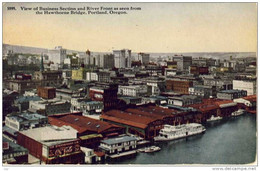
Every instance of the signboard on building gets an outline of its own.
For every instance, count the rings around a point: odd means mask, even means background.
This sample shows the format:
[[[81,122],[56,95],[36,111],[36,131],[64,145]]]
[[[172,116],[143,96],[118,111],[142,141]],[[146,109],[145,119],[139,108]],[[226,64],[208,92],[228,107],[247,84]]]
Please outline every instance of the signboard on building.
[[[80,147],[79,140],[75,140],[77,141],[73,141],[65,143],[54,145],[49,147],[49,157],[56,157],[65,155],[71,153],[75,152],[80,151]]]

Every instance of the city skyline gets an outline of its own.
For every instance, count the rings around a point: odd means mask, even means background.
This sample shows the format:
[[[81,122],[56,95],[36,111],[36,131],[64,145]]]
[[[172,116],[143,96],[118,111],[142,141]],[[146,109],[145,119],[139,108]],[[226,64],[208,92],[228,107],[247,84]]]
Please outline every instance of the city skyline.
[[[257,52],[257,7],[255,3],[54,3],[50,4],[42,3],[11,3],[16,7],[17,11],[7,11],[7,7],[10,3],[3,4],[3,43],[16,45],[36,47],[52,49],[54,46],[61,45],[68,49],[83,51],[90,49],[97,52],[110,52],[114,50],[126,48],[130,49],[134,52],[162,52],[166,53],[177,52]],[[125,15],[36,15],[34,11],[28,12],[19,10],[21,6],[30,7],[42,6],[43,7],[81,7],[85,6],[98,7],[102,6],[107,7],[111,6],[114,7],[141,7],[142,11],[130,11]]]

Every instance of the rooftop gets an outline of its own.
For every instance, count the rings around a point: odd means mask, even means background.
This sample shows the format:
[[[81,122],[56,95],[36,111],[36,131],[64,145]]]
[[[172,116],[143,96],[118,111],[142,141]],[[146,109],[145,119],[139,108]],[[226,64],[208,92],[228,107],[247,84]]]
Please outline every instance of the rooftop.
[[[9,95],[13,93],[19,94],[15,91],[13,91],[6,89],[4,89],[3,92],[4,94]]]
[[[184,111],[198,111],[196,109],[187,107],[183,107],[174,105],[167,105],[169,109],[174,109]]]
[[[141,107],[129,108],[123,111],[119,110],[112,110],[105,112],[101,115],[101,118],[123,124],[128,125],[139,128],[144,129],[152,122],[156,121],[157,120],[161,120],[165,118],[166,117],[173,117],[173,115],[179,113],[178,111],[171,109],[167,109],[155,106],[139,106]]]
[[[42,127],[26,130],[18,132],[33,139],[40,142],[59,140],[60,142],[61,140],[76,139],[77,137],[77,131],[73,128],[69,126],[64,126],[60,127],[54,126],[45,126],[47,127]]]
[[[4,156],[6,154],[10,154],[16,152],[16,153],[19,152],[27,152],[29,151],[25,148],[17,144],[12,142],[4,137],[2,138],[3,142],[5,142],[9,144],[9,148],[4,150],[3,151]]]
[[[145,128],[149,125],[148,124],[156,120],[160,119],[159,117],[149,116],[145,114],[131,112],[125,111],[115,110],[111,110],[106,112],[100,117],[106,119],[120,123],[121,123],[132,126],[144,129]]]
[[[41,97],[37,96],[23,96],[21,97],[17,99],[16,98],[16,102],[20,103],[24,102],[33,101],[40,101],[41,99]]]
[[[132,141],[136,141],[138,140],[134,137],[128,136],[120,136],[122,137],[111,138],[104,140],[101,141],[102,143],[109,144],[109,145],[121,143],[126,142]]]
[[[204,98],[203,103],[189,105],[189,107],[192,107],[202,112],[206,112],[211,110],[215,110],[219,108],[230,107],[230,106],[234,106],[237,104],[235,103],[231,100],[227,100],[211,99],[205,99]]]
[[[103,102],[97,101],[83,101],[80,103],[85,104],[103,104]]]
[[[60,126],[65,125],[69,125],[75,129],[76,129],[78,133],[82,133],[86,131],[97,132],[95,133],[100,133],[108,129],[113,128],[120,128],[122,127],[112,124],[102,121],[94,119],[84,116],[79,116],[75,115],[71,114],[73,115],[67,115],[59,117],[54,117],[56,116],[50,117],[49,118],[49,122],[52,124]]]
[[[195,87],[193,88],[204,89],[205,88],[212,89],[212,87],[211,86],[201,85],[196,85],[192,87]]]
[[[27,121],[31,121],[43,119],[47,119],[47,117],[39,114],[34,114],[22,113],[24,114],[14,115],[7,115],[7,117],[13,120],[15,120],[19,122]]]
[[[137,97],[127,96],[121,96],[117,98],[122,99],[141,99],[141,97]]]
[[[232,93],[238,93],[243,91],[245,90],[235,90],[231,89],[233,90],[223,90],[218,93],[229,93],[227,94]]]
[[[17,131],[9,127],[5,126],[3,126],[2,129],[3,132],[7,132],[14,136],[16,136]]]
[[[34,101],[34,103],[41,104],[47,104],[45,105],[50,104],[63,104],[67,102],[65,100],[61,100],[56,98],[54,99],[43,100],[43,99],[38,101]]]
[[[119,88],[128,88],[139,89],[143,89],[141,88],[146,87],[146,85],[133,85],[123,86],[119,85]]]
[[[179,96],[175,97],[177,96],[169,97],[169,99],[183,100],[192,99],[194,100],[195,99],[201,98],[195,95],[181,95],[183,96]]]
[[[256,95],[251,95],[249,96],[243,97],[243,99],[251,101],[256,101],[257,97]]]

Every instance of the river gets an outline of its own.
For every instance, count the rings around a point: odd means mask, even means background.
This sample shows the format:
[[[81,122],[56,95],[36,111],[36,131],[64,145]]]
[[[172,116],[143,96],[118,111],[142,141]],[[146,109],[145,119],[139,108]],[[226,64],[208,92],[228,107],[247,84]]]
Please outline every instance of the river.
[[[206,132],[202,134],[182,139],[172,141],[156,143],[155,145],[159,146],[162,149],[158,152],[150,153],[139,153],[134,157],[126,159],[122,159],[119,161],[109,163],[112,164],[244,164],[251,163],[255,161],[256,151],[256,115],[248,113],[234,118],[230,118],[205,124]]]

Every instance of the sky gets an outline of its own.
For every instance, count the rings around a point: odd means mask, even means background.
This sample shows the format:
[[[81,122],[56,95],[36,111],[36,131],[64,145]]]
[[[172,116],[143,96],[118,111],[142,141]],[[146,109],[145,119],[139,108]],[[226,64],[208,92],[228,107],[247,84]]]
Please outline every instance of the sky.
[[[167,53],[176,52],[257,52],[257,3],[5,3],[3,6],[3,43],[7,44],[37,47],[52,49],[56,46],[62,46],[67,49],[73,50],[84,51],[88,49],[97,52],[110,52],[113,50],[128,48],[135,52],[163,52]],[[110,14],[106,15],[99,14],[93,15],[42,15],[36,14],[36,11],[27,11],[21,10],[21,7],[48,7],[52,8],[69,7],[73,8],[86,7],[140,7],[142,10],[132,10],[123,15]],[[7,10],[7,7],[15,7],[17,10]]]

